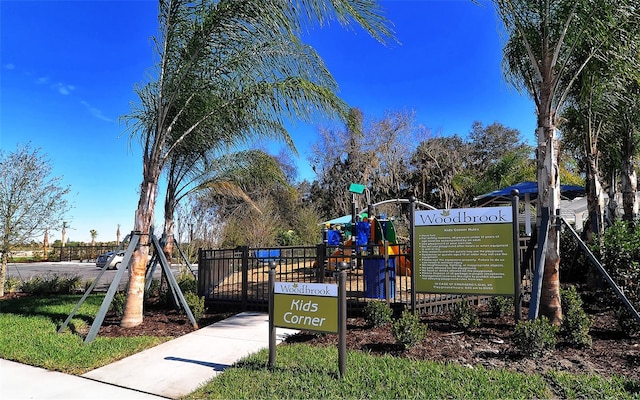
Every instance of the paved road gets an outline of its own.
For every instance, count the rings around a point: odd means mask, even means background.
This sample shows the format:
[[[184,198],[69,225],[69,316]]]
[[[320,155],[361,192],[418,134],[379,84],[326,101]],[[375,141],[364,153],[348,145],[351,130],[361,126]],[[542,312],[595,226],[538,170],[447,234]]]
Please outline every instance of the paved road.
[[[27,280],[35,276],[40,276],[44,278],[63,277],[71,277],[78,276],[84,281],[96,279],[102,270],[96,267],[95,263],[79,262],[39,262],[35,263],[7,263],[7,277],[15,277],[21,280]],[[108,270],[101,276],[100,280],[96,286],[95,290],[107,290],[116,275],[117,270]],[[158,264],[154,274],[154,278],[160,278],[160,267]],[[126,273],[121,280],[121,284],[125,285],[128,279]],[[178,266],[172,266],[172,270],[174,274],[179,270]]]

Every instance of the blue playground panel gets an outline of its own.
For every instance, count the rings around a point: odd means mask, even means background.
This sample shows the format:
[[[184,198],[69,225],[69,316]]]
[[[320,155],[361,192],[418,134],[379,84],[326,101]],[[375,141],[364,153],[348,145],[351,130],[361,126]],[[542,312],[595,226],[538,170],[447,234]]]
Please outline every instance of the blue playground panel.
[[[334,229],[332,229],[327,232],[327,237],[328,245],[336,246],[340,244],[341,242],[341,236],[340,232]]]
[[[255,253],[255,257],[261,261],[264,262],[275,261],[280,259],[280,249],[262,249],[260,250],[256,250]]]
[[[364,264],[365,298],[386,299],[385,292],[385,259],[381,257],[379,258],[364,258]],[[388,261],[389,287],[389,298],[393,299],[395,296],[395,279],[396,275],[395,270],[395,258],[389,258]]]

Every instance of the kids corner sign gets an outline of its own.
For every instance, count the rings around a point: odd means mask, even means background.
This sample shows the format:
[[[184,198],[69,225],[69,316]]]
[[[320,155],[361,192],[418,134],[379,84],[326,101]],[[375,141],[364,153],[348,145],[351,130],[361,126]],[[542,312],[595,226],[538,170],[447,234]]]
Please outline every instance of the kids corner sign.
[[[333,333],[338,333],[338,285],[333,284],[301,283],[275,282],[274,299],[274,326],[314,331]]]
[[[513,237],[514,227],[511,207],[488,207],[463,209],[416,211],[414,218],[415,224],[414,244],[416,265],[416,288],[417,292],[434,293],[504,295],[514,295],[514,242]]]

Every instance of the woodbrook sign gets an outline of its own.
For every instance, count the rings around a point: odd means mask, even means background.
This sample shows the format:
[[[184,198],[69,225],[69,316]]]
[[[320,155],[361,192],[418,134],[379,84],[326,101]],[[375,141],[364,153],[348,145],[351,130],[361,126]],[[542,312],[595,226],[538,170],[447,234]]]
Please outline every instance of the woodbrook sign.
[[[338,285],[332,284],[304,283],[275,282],[274,295],[274,325],[280,327],[332,333],[338,333]]]
[[[445,210],[428,210],[415,212],[414,243],[416,254],[416,291],[426,293],[478,294],[483,295],[514,295],[514,227],[511,207],[488,207]]]

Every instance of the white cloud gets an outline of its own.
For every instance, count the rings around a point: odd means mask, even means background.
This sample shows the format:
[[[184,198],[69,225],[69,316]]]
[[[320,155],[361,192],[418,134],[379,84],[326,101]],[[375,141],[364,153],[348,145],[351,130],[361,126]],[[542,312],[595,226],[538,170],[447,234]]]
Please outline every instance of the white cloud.
[[[4,68],[8,70],[13,70],[15,69],[15,65],[11,63],[7,64],[5,64]]]
[[[101,120],[108,122],[112,122],[112,120],[104,115],[101,110],[90,105],[90,104],[83,100],[79,102],[89,111],[92,116]]]
[[[76,88],[72,85],[66,84],[59,82],[55,84],[54,83],[53,88],[57,89],[60,94],[64,95],[68,95]]]

